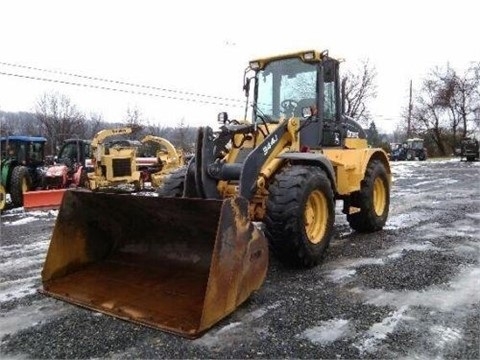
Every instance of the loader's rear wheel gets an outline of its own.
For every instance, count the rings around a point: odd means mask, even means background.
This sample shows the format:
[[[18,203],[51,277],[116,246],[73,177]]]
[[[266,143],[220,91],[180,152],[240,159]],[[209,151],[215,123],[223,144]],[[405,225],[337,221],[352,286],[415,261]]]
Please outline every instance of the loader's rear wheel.
[[[373,160],[368,165],[364,179],[362,182],[360,191],[352,195],[353,197],[352,205],[361,208],[360,212],[347,215],[347,220],[353,229],[360,232],[371,232],[381,230],[386,222],[389,213],[390,191],[387,173],[385,167],[381,161],[377,160]]]
[[[30,188],[32,183],[30,175],[26,166],[17,166],[13,169],[11,178],[10,189],[10,194],[13,206],[15,207],[19,207],[23,206],[23,193],[28,191]]]
[[[185,182],[185,178],[187,171],[187,166],[183,166],[171,172],[165,179],[163,183],[157,190],[157,194],[162,197],[182,197],[184,190]]]
[[[333,227],[335,214],[334,209],[334,197],[330,181],[326,174],[319,167],[295,165],[283,169],[275,177],[269,188],[265,221],[266,227],[266,234],[273,252],[283,262],[294,267],[312,267],[319,263],[333,235]]]

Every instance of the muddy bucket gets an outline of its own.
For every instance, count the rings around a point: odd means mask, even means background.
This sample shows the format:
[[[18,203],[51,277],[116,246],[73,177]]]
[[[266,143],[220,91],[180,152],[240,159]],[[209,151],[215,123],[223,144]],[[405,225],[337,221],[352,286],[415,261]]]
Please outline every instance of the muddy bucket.
[[[192,338],[200,336],[204,331],[233,311],[257,289],[261,286],[265,278],[268,264],[268,246],[265,237],[248,219],[247,210],[248,202],[242,198],[215,200],[149,197],[129,195],[95,193],[79,190],[73,190],[65,193],[55,226],[42,273],[43,292],[56,298],[127,320]]]

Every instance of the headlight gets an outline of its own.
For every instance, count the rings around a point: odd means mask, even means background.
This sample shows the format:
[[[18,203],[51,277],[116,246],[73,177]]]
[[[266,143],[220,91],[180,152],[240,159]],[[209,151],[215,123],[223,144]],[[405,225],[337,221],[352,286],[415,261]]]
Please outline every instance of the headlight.
[[[308,53],[304,53],[303,58],[304,56],[304,60],[309,61],[314,60],[315,58],[315,53],[313,52],[306,52]]]

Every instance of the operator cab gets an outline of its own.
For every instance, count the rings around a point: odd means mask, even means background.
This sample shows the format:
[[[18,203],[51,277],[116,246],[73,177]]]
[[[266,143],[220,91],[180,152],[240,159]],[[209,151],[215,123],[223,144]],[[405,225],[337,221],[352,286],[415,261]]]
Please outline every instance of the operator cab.
[[[299,118],[301,122],[300,139],[302,146],[314,149],[325,147],[341,146],[343,138],[346,137],[346,128],[342,122],[340,99],[339,74],[339,61],[329,57],[326,52],[320,53],[311,52],[265,61],[261,60],[250,62],[250,68],[255,71],[255,80],[253,118],[255,123],[279,123],[286,119],[294,117]]]

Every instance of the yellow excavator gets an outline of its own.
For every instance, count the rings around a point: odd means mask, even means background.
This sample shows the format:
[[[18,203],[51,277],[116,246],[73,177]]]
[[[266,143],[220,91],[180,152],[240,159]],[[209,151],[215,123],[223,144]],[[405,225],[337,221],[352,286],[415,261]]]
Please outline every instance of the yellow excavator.
[[[150,142],[154,143],[158,146],[158,150],[156,152],[157,164],[159,164],[159,169],[156,171],[150,174],[150,179],[151,183],[154,188],[158,188],[162,185],[163,181],[168,174],[174,170],[184,165],[184,157],[182,151],[177,150],[171,142],[164,138],[156,136],[150,135],[146,135],[141,141],[142,143],[146,143]]]
[[[59,212],[42,274],[43,292],[57,298],[124,319],[192,338],[197,337],[233,311],[263,284],[267,272],[269,252],[289,266],[308,268],[320,263],[334,234],[335,202],[343,200],[343,211],[352,229],[361,232],[372,232],[382,229],[388,217],[390,198],[391,172],[387,155],[383,150],[368,147],[364,130],[352,119],[343,114],[339,76],[339,62],[325,51],[304,51],[251,61],[244,75],[246,110],[251,109],[251,121],[229,119],[227,112],[219,114],[219,130],[201,126],[198,131],[195,155],[187,165],[174,171],[164,181],[160,197],[149,197],[68,191]]]

